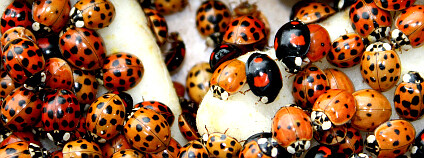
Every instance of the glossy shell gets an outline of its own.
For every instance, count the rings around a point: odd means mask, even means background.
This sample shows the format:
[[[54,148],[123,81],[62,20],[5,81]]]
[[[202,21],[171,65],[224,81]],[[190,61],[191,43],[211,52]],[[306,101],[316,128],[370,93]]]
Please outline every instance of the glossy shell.
[[[163,116],[167,121],[169,125],[172,125],[173,121],[174,121],[175,117],[170,108],[166,105],[160,102],[156,101],[145,101],[134,105],[134,108],[138,108],[139,107],[153,110],[157,113]]]
[[[210,87],[210,82],[213,72],[210,68],[209,64],[205,62],[203,62],[195,65],[191,68],[187,75],[186,82],[187,92],[190,99],[198,104],[201,102],[204,96],[208,91]]]
[[[43,71],[45,74],[45,84],[46,88],[57,89],[68,89],[70,90],[73,86],[74,79],[73,76],[73,72],[70,66],[65,60],[58,58],[51,58],[46,61],[46,66],[44,70]]]
[[[144,74],[144,66],[140,59],[136,56],[128,53],[119,52],[108,56],[104,61],[104,64],[102,68],[104,85],[108,90],[112,90],[123,91],[128,90],[136,86],[141,80]]]
[[[156,40],[159,46],[165,44],[166,41],[168,36],[168,28],[166,20],[157,10],[149,8],[143,8],[144,14],[145,12],[146,17],[148,17],[150,28],[155,36],[156,38]]]
[[[424,34],[423,28],[424,26],[424,19],[422,18],[424,15],[424,5],[414,5],[410,7],[401,12],[400,14],[395,17],[395,27],[400,30],[398,31],[393,30],[392,35],[392,42],[396,43],[394,44],[397,49],[396,45],[402,45],[400,46],[407,44],[412,46],[413,47],[418,47],[422,46],[424,42],[424,38],[422,38]],[[407,37],[407,41],[400,41],[398,35],[394,33],[399,32],[399,31],[403,34]],[[397,38],[393,39],[393,36],[397,37]]]
[[[374,51],[370,51],[374,45],[369,45],[367,49],[362,56],[362,60],[360,66],[361,74],[364,79],[369,86],[375,90],[381,91],[383,92],[388,90],[394,87],[398,81],[401,73],[401,61],[399,57],[396,52],[392,50]]]
[[[210,157],[235,157],[239,156],[240,151],[242,147],[240,143],[234,138],[225,134],[221,133],[210,133],[212,134],[207,134],[203,135],[203,140],[206,148],[209,152]]]
[[[370,89],[363,89],[365,90],[360,90],[353,93],[357,104],[357,111],[353,117],[351,121],[352,126],[357,129],[364,131],[370,132],[377,128],[380,124],[389,120],[392,113],[392,109],[390,103],[384,95],[377,91]]]
[[[8,42],[12,41],[19,38],[23,38],[28,39],[34,42],[36,42],[36,38],[34,34],[31,31],[31,30],[24,27],[14,27],[10,29],[9,29],[2,34],[1,39],[1,45],[2,47],[6,46]]]
[[[20,86],[19,84],[14,82],[9,76],[6,71],[2,71],[1,73],[0,71],[0,86],[1,84],[0,93],[0,99],[4,99],[5,98],[16,88]]]
[[[361,135],[360,131],[352,127],[351,124],[346,124],[347,126],[346,138],[337,145],[335,147],[337,153],[345,155],[346,157],[351,155],[354,153],[361,153],[363,150],[364,142]]]
[[[197,129],[196,118],[196,114],[194,113],[195,114],[188,112],[183,112],[179,115],[178,120],[178,124],[181,134],[189,141],[193,140],[197,140],[200,138],[201,138],[199,134]]]
[[[263,22],[256,18],[251,16],[241,16],[232,20],[231,19],[230,24],[225,32],[223,39],[223,43],[229,43],[239,45],[248,45],[257,43],[261,43],[262,41],[266,41],[265,35],[266,37],[265,27],[263,23]],[[250,31],[253,30],[253,32]]]
[[[307,24],[316,22],[326,18],[332,15],[337,12],[331,7],[331,6],[325,3],[317,2],[311,2],[301,1],[297,3],[301,3],[298,8],[293,8],[291,13],[294,17],[290,19],[296,19],[301,21]]]
[[[171,140],[167,148],[160,152],[156,153],[149,154],[148,157],[146,154],[146,157],[151,158],[165,158],[163,157],[177,158],[177,156],[182,146],[174,139],[172,137]]]
[[[226,61],[236,58],[242,55],[243,54],[242,50],[235,45],[231,44],[223,44],[218,46],[212,51],[209,61],[210,66],[213,71],[223,63]]]
[[[123,134],[119,134],[121,135],[118,135],[112,139],[108,141],[108,142],[101,146],[101,150],[103,154],[103,157],[106,158],[111,157],[113,154],[122,150],[129,149],[131,149],[131,147],[127,141],[125,136]]]
[[[132,149],[124,149],[126,150],[122,150],[113,154],[110,158],[144,158],[144,154],[136,150]]]
[[[330,87],[330,89],[341,89],[345,90],[350,93],[353,93],[355,90],[354,86],[351,80],[350,79],[344,72],[337,69],[331,68],[327,68],[329,69],[325,69],[324,72],[327,77],[328,82]]]
[[[415,3],[415,0],[374,0],[377,6],[385,10],[392,11],[397,11],[405,9],[409,7]]]
[[[354,66],[360,63],[362,54],[365,50],[365,46],[363,42],[361,37],[358,34],[354,33],[351,33],[343,35],[335,40],[332,44],[332,48],[328,54],[327,57],[327,61],[333,65],[341,68],[345,68]]]
[[[246,81],[246,72],[245,63],[237,59],[233,59],[225,62],[218,67],[214,72],[210,80],[210,84],[212,85],[212,89],[216,95],[213,96],[217,97],[221,97],[221,99],[225,99],[225,95],[223,98],[221,95],[226,92],[228,96],[237,92],[242,88]],[[218,86],[224,90],[222,91],[218,90],[216,93],[214,89],[213,90],[214,86]]]
[[[267,55],[258,53],[251,54],[246,63],[246,68],[247,82],[251,91],[257,96],[261,98],[260,100],[264,103],[270,103],[274,101],[278,95],[280,91],[283,86],[283,81],[281,73],[279,68],[276,62]]]
[[[315,139],[316,140],[321,144],[331,145],[335,145],[338,144],[344,140],[347,134],[347,127],[344,123],[344,125],[336,126],[334,126],[328,130],[324,131],[318,130],[314,130],[314,134],[313,135]]]
[[[196,27],[200,34],[204,36],[208,36],[216,32],[225,32],[227,27],[231,20],[231,15],[230,11],[224,3],[220,1],[216,0],[207,0],[202,3],[199,7],[196,13]]]
[[[81,0],[74,4],[74,5],[70,12],[71,20],[77,27],[85,27],[89,29],[100,29],[109,26],[113,20],[115,16],[115,8],[113,4],[108,0]]]
[[[310,43],[310,47],[306,55],[311,62],[314,62],[319,61],[327,55],[331,49],[331,41],[330,36],[328,32],[325,28],[318,24],[309,24],[307,25],[310,31],[310,37],[311,41]]]
[[[57,33],[61,31],[61,30],[66,24],[69,18],[69,12],[71,8],[70,4],[70,0],[36,0],[33,4],[32,11],[32,15],[35,22],[35,23],[32,24],[32,28],[34,31],[38,31],[45,30],[48,32],[52,32]]]
[[[72,141],[65,144],[62,150],[63,156],[64,158],[79,157],[102,157],[102,151],[101,151],[99,146],[95,143],[84,139],[77,139],[79,140]]]
[[[208,151],[205,147],[205,146],[201,144],[202,143],[196,140],[192,140],[194,141],[190,141],[180,149],[180,152],[179,152],[177,157],[180,158],[209,158]]]
[[[312,64],[307,67],[302,71],[297,74],[296,75],[294,80],[293,81],[293,87],[292,94],[294,98],[297,105],[303,108],[307,109],[311,109],[316,99],[327,90],[330,89],[325,73],[320,69],[314,65]]]
[[[398,85],[395,91],[394,98],[394,106],[396,111],[399,116],[406,119],[411,121],[419,119],[423,114],[424,112],[423,95],[424,93],[422,89],[424,85],[423,80],[423,78],[416,72],[409,72],[403,76],[403,82]]]
[[[86,104],[90,104],[95,101],[97,94],[99,86],[99,84],[97,80],[93,71],[88,71],[76,69],[74,69],[73,72],[73,77],[74,81],[73,89],[78,100],[81,105]]]
[[[336,89],[330,89],[325,93],[319,96],[315,102],[313,107],[312,109],[313,111],[317,111],[324,112],[324,113],[334,125],[340,125],[344,124],[350,120],[354,115],[356,111],[356,102],[354,96],[350,93],[344,90]]]
[[[26,1],[22,0],[16,0],[9,4],[2,15],[0,21],[1,22],[0,26],[1,30],[1,34],[3,34],[8,30],[11,28],[15,27],[20,26],[24,27],[28,29],[30,28],[33,22],[32,18],[32,14],[31,7]]]

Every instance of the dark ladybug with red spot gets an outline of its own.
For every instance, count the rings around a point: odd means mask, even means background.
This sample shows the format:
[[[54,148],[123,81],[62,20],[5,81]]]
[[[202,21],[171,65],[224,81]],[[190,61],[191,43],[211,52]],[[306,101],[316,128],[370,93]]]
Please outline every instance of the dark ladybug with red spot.
[[[303,60],[309,49],[311,41],[309,28],[303,22],[296,20],[292,20],[281,27],[277,32],[275,36],[274,43],[274,47],[276,55],[279,61],[280,61],[286,66],[286,70],[290,73],[296,73],[300,71]]]
[[[264,103],[270,103],[274,101],[278,95],[283,85],[282,75],[278,66],[276,62],[267,55],[258,53],[253,53],[248,59],[246,63],[246,70],[247,82],[251,90],[255,95],[260,97],[260,101]]]
[[[242,55],[242,50],[235,45],[233,44],[222,44],[215,47],[210,56],[209,62],[211,70],[214,71],[220,65],[226,61],[236,58]]]
[[[14,27],[21,26],[29,29],[31,26],[33,22],[31,8],[29,4],[24,0],[15,0],[4,9],[6,9],[3,14],[0,20],[1,24],[0,26],[2,35],[5,32],[9,29]]]
[[[57,144],[63,144],[71,140],[73,134],[77,128],[77,124],[78,124],[81,116],[80,107],[76,97],[74,93],[69,90],[60,89],[51,92],[47,94],[44,100],[41,118],[43,125],[46,134],[49,139]]]
[[[336,158],[335,153],[332,148],[331,146],[323,145],[317,145],[319,146],[315,146],[308,150],[307,154],[306,152],[305,158]]]
[[[411,150],[410,148],[411,156],[413,158],[420,158],[424,157],[424,130],[422,130],[416,137],[414,143],[412,145]]]
[[[263,133],[258,133],[251,136],[246,140],[241,151],[240,152],[239,158],[266,158],[285,157],[291,157],[293,156],[289,153],[288,153],[286,149],[279,145],[276,140],[272,138],[272,134],[268,132],[261,132]]]

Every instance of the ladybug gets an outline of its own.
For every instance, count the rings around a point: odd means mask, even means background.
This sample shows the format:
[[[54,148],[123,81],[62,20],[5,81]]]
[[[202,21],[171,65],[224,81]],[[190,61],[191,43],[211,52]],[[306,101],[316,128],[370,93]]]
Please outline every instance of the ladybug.
[[[64,26],[65,26],[68,21],[69,17],[69,12],[71,8],[69,0],[37,0],[33,3],[32,10],[32,14],[34,21],[32,25],[32,30],[33,30],[38,33],[42,34],[55,33],[59,33]]]
[[[2,34],[1,41],[1,46],[3,47],[7,45],[7,43],[16,39],[22,39],[22,38],[30,40],[34,42],[36,42],[36,39],[34,34],[28,29],[24,27],[14,27],[10,29],[9,29]]]
[[[171,140],[167,148],[162,151],[157,153],[153,153],[147,154],[146,155],[147,158],[159,158],[168,157],[172,157],[176,158],[181,148],[181,146],[175,139],[171,137]]]
[[[281,107],[276,113],[273,119],[271,129],[272,127],[272,133],[273,137],[282,147],[287,148],[287,151],[291,154],[299,154],[309,149],[311,143],[310,142],[313,136],[313,130],[309,116],[301,109],[292,104],[293,105],[285,106]]]
[[[74,134],[75,134],[75,138],[80,139],[80,138],[84,138],[84,140],[87,136],[86,123],[86,116],[84,115],[83,114],[80,118],[78,125],[77,123],[77,128]],[[87,110],[80,109],[83,110],[84,112]]]
[[[104,61],[104,64],[102,69],[104,86],[109,90],[113,90],[122,91],[128,90],[136,86],[141,80],[144,74],[144,67],[141,61],[137,56],[127,53],[119,52],[108,56]]]
[[[43,53],[44,58],[47,60],[47,59],[55,57],[60,58],[61,56],[58,43],[59,41],[59,37],[56,35],[51,35],[49,36],[41,37],[37,39],[37,45],[39,46]]]
[[[0,74],[0,86],[1,84],[0,91],[0,100],[4,100],[14,89],[20,86],[20,84],[14,82],[10,77],[6,71],[1,71]]]
[[[45,138],[46,134],[43,127],[42,121],[41,120],[39,121],[34,125],[33,126],[31,130],[32,133],[36,136],[40,138]],[[41,106],[40,107],[41,109]]]
[[[177,96],[180,97],[184,97],[185,95],[185,89],[184,85],[183,85],[179,82],[175,81],[171,82],[173,83],[173,86],[176,91]]]
[[[424,130],[422,130],[416,137],[414,142],[410,150],[411,152],[411,157],[414,158],[419,158],[424,156]]]
[[[146,153],[156,153],[163,150],[168,146],[171,139],[171,132],[169,124],[163,116],[157,113],[153,110],[144,108],[134,108],[133,111],[135,111],[129,118],[126,123],[123,130],[126,137],[130,145],[134,148]]]
[[[82,105],[86,104],[90,104],[95,101],[99,87],[99,84],[97,80],[93,71],[74,69],[73,70],[73,89],[77,98],[78,102]]]
[[[318,131],[328,130],[334,125],[342,125],[346,123],[351,120],[354,115],[356,111],[356,102],[353,95],[345,90],[337,89],[328,90],[317,98],[312,109],[311,118],[314,129]]]
[[[286,149],[279,145],[276,140],[272,138],[272,134],[268,132],[261,132],[263,133],[258,133],[251,136],[246,140],[240,153],[239,157],[242,158],[268,158],[287,157],[291,157],[293,156],[289,153],[288,153]]]
[[[411,121],[419,119],[423,114],[424,110],[423,100],[422,98],[423,94],[422,89],[424,85],[423,83],[424,81],[423,79],[418,72],[410,71],[408,73],[403,76],[403,82],[398,85],[395,91],[394,100],[394,106],[396,111],[399,116],[408,120]]]
[[[306,152],[305,158],[329,158],[336,157],[335,154],[335,153],[331,146],[323,145],[317,145],[308,150],[307,154]]]
[[[190,141],[180,149],[180,151],[177,156],[179,158],[209,158],[208,151],[204,145],[200,142],[196,140],[191,140],[193,141]]]
[[[171,109],[166,105],[158,101],[145,101],[134,105],[134,108],[139,108],[137,107],[149,109],[153,110],[164,117],[168,123],[169,125],[173,125],[172,124],[175,118],[174,114],[173,114]]]
[[[316,99],[327,90],[330,89],[325,73],[319,68],[315,65],[311,64],[297,74],[296,75],[293,81],[293,85],[292,94],[295,100],[296,104],[303,108],[304,109],[311,109]]]
[[[330,87],[330,89],[341,89],[345,90],[350,93],[353,93],[355,90],[354,86],[351,80],[350,79],[344,72],[334,68],[328,68],[324,70],[324,72],[327,77],[328,82]]]
[[[58,150],[52,153],[51,154],[51,158],[63,158],[63,154],[61,150]]]
[[[401,1],[393,0],[374,0],[374,1],[379,8],[390,11],[396,11],[403,10],[409,7],[415,3],[415,0],[399,0]]]
[[[167,52],[165,56],[165,63],[167,67],[168,71],[173,72],[177,70],[181,65],[184,60],[186,52],[186,49],[185,44],[178,32],[172,32],[170,35],[171,43],[171,47]]]
[[[356,111],[355,115],[351,118],[351,125],[358,130],[367,132],[371,132],[381,124],[389,120],[392,113],[392,108],[390,103],[384,95],[377,91],[370,89],[364,89],[355,92],[352,94],[355,98],[356,102]]]
[[[233,44],[222,44],[215,47],[210,56],[209,62],[211,70],[214,71],[218,67],[224,62],[229,60],[234,59],[242,55],[242,50],[235,45]]]
[[[126,113],[126,117],[130,115],[128,114],[131,114],[132,109],[134,108],[133,99],[130,94],[127,93],[123,91],[110,91],[109,93],[117,94],[120,97],[124,104]]]
[[[7,6],[0,20],[0,28],[1,34],[3,34],[8,30],[11,28],[21,26],[28,29],[32,27],[31,26],[33,22],[31,8],[29,4],[24,0],[15,0]]]
[[[1,142],[0,147],[17,142],[19,142],[32,143],[40,146],[41,144],[41,143],[38,138],[39,137],[35,137],[35,135],[31,132],[27,131],[23,131],[21,132],[9,132],[3,135],[8,137],[3,137],[4,139],[0,141]]]
[[[231,15],[230,11],[224,3],[220,1],[216,0],[207,0],[202,3],[197,10],[196,15],[196,27],[200,34],[205,37],[210,36],[214,36],[219,35],[225,31],[231,20]],[[219,43],[213,43],[215,44],[213,45],[217,44]]]
[[[25,88],[21,86],[10,93],[4,100],[1,106],[1,116],[0,114],[1,121],[5,127],[11,130],[16,131],[22,131],[26,128],[35,125],[41,116],[42,102],[35,93],[34,91]]]
[[[10,77],[17,83],[22,84],[30,77],[39,72],[43,70],[45,66],[45,61],[41,49],[32,41],[27,39],[21,38],[23,39],[16,39],[10,42],[3,48],[3,52],[2,59],[4,68],[6,69]]]
[[[360,63],[361,59],[361,57],[365,49],[365,46],[363,42],[361,37],[358,34],[354,33],[349,33],[344,35],[343,35],[335,40],[332,44],[332,47],[330,51],[327,56],[327,61],[333,65],[342,68],[346,68],[354,66]]]
[[[296,19],[297,20],[304,22],[305,24],[314,23],[322,20],[336,13],[336,12],[332,7],[325,3],[319,2],[318,2],[298,1],[292,8],[290,18],[292,20]]]
[[[281,73],[279,68],[276,62],[267,55],[258,53],[251,54],[246,63],[246,70],[247,82],[251,90],[256,96],[260,97],[260,101],[263,103],[270,103],[274,101],[278,95],[283,85],[283,81]]]
[[[240,46],[245,53],[252,50],[259,49],[259,50],[263,48],[267,42],[267,36],[264,24],[262,21],[252,16],[241,16],[231,20],[224,34],[223,39],[223,44],[234,44]]]
[[[122,150],[118,152],[117,152],[110,156],[110,158],[144,158],[144,154],[136,150],[132,149],[124,149],[126,150]]]
[[[289,22],[284,24],[277,32],[275,36],[274,43],[274,47],[276,55],[279,61],[280,61],[285,65],[286,69],[289,73],[298,73],[301,69],[302,61],[305,56],[309,50],[311,41],[310,32],[309,28],[303,22],[296,20],[292,20]]]
[[[337,153],[343,155],[345,156],[343,157],[347,157],[355,153],[361,153],[363,150],[363,146],[364,144],[360,131],[352,127],[351,124],[346,124],[347,126],[347,131],[345,139],[338,144],[334,147]]]
[[[0,157],[6,158],[19,157],[24,157],[39,158],[43,158],[48,157],[49,154],[47,152],[44,148],[42,148],[38,145],[33,143],[21,142],[16,142],[11,144],[10,144],[0,147]]]
[[[331,40],[328,32],[325,28],[318,24],[309,24],[307,25],[310,31],[310,39],[311,39],[310,43],[310,47],[306,55],[311,62],[315,62],[320,60],[326,56],[330,51],[331,49]]]
[[[60,51],[64,58],[72,65],[80,69],[85,70],[95,70],[101,68],[106,57],[106,52],[103,41],[102,37],[98,35],[95,31],[84,28],[77,28],[72,26],[67,28],[64,32],[61,33],[59,41],[59,45]]]
[[[97,100],[92,103],[88,109],[87,113],[86,126],[87,132],[92,138],[94,140],[100,143],[104,143],[118,134],[122,129],[124,123],[125,117],[125,107],[123,102],[120,97],[116,94],[110,93],[106,93],[101,96],[97,98]]]
[[[392,21],[390,12],[382,9],[378,7],[374,1],[370,0],[357,0],[350,8],[349,12],[349,16],[351,23],[352,28],[361,36],[365,38],[365,43],[369,44],[375,42],[388,36],[389,36],[390,27]]]
[[[237,157],[239,154],[242,147],[240,143],[234,138],[225,134],[226,133],[213,133],[209,134],[205,134],[202,136],[202,140],[204,145],[209,153],[210,157]]]
[[[81,112],[79,104],[76,97],[74,93],[69,90],[62,89],[58,89],[46,95],[42,110],[41,119],[43,124],[44,130],[46,134],[49,139],[57,144],[63,144],[67,142],[71,139],[74,132],[77,128],[77,124],[78,124],[81,116]]]
[[[196,103],[199,104],[210,88],[210,80],[213,74],[213,72],[210,67],[208,63],[204,62],[202,62],[193,66],[188,73],[186,79],[187,92],[190,99]]]
[[[189,141],[193,140],[197,140],[201,138],[198,132],[196,122],[196,113],[193,113],[184,111],[179,115],[178,119],[178,123],[179,129],[183,136]]]
[[[416,131],[413,125],[407,121],[403,120],[393,120],[382,124],[375,129],[373,134],[368,136],[365,142],[365,147],[369,152],[374,154],[378,157],[394,157],[402,155],[407,152],[411,145],[415,139],[415,135]]]
[[[422,29],[424,21],[422,18],[424,15],[424,5],[414,5],[410,7],[401,12],[395,19],[395,27],[396,27],[391,33],[391,41],[396,49],[401,48],[405,50],[412,49],[410,48],[416,47],[420,47],[424,42],[423,38],[422,37],[424,33]]]
[[[109,141],[107,141],[102,147],[101,145],[101,150],[104,158],[108,158],[112,156],[113,154],[122,150],[129,149],[131,149],[131,145],[127,142],[126,138],[123,134],[119,134],[121,135],[118,135]]]
[[[64,60],[59,58],[51,58],[46,61],[46,65],[44,70],[42,71],[45,75],[44,83],[46,88],[55,89],[68,89],[70,90],[73,86],[73,80],[74,82],[73,76],[73,72],[70,65]]]
[[[247,79],[246,76],[246,72],[245,63],[237,59],[233,59],[227,61],[222,64],[216,69],[212,75],[211,80],[210,78],[211,89],[213,93],[213,96],[222,100],[227,100],[230,95],[235,93],[239,91],[244,85]]]
[[[145,14],[149,21],[149,23],[148,24],[153,34],[155,35],[157,44],[160,46],[162,46],[167,41],[168,37],[168,28],[166,20],[157,10],[149,8],[143,8],[143,10]]]
[[[99,29],[104,28],[110,25],[113,20],[115,16],[115,9],[113,4],[108,0],[81,0],[74,4],[74,5],[70,11],[69,13],[71,24],[72,22],[75,26],[80,28],[83,27],[90,29]]]
[[[334,126],[328,130],[325,131],[315,130],[313,135],[315,139],[316,140],[321,144],[329,145],[333,145],[338,144],[344,140],[347,134],[347,126],[344,124],[339,126]]]
[[[165,15],[181,11],[188,5],[188,1],[186,0],[156,0],[153,2],[153,6],[162,14]]]
[[[399,57],[395,51],[391,50],[391,46],[386,43],[377,42],[368,46],[362,57],[360,65],[361,74],[364,79],[369,86],[374,89],[383,92],[388,90],[395,86],[399,79],[401,72],[401,62]]]
[[[85,140],[86,139],[79,139],[77,140],[68,142],[68,143],[64,145],[63,150],[62,148],[63,157],[99,157],[101,158],[102,156],[102,152],[97,144],[93,142]]]
[[[260,11],[255,3],[250,3],[247,1],[240,1],[241,3],[234,8],[233,11],[233,18],[239,17],[242,16],[252,16],[258,19],[263,22],[265,29],[265,33],[266,37],[264,38],[268,39],[269,38],[270,30],[270,25],[266,16]]]

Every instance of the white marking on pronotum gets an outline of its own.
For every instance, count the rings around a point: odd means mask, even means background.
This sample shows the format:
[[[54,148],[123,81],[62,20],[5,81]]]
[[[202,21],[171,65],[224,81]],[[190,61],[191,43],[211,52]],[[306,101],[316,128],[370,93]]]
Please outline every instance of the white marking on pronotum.
[[[301,66],[302,62],[302,61],[301,57],[295,57],[295,65],[297,66]]]
[[[40,29],[40,23],[36,22],[35,21],[32,25],[32,29],[35,31],[41,30]]]
[[[367,141],[368,143],[372,143],[376,140],[375,135],[371,135],[367,137]]]

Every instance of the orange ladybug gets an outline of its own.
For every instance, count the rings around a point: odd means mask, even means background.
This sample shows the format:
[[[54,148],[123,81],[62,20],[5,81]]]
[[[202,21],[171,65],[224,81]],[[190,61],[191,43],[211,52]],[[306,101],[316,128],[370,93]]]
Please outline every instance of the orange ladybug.
[[[293,7],[291,13],[290,19],[296,19],[301,21],[305,23],[306,24],[312,23],[325,19],[330,16],[336,13],[336,11],[329,5],[325,3],[319,2],[318,2],[298,1]]]
[[[319,96],[315,102],[312,109],[311,118],[314,129],[319,131],[324,130],[328,130],[334,125],[342,125],[346,123],[351,120],[354,115],[356,111],[356,102],[352,94],[344,90],[338,89],[330,89],[325,93]]]
[[[330,51],[327,56],[327,61],[333,65],[342,68],[346,68],[354,66],[360,63],[361,59],[361,57],[365,49],[365,46],[361,38],[358,34],[354,33],[351,33],[343,35],[334,41],[333,41],[331,50]]]
[[[391,50],[391,46],[387,43],[377,42],[368,46],[366,50],[362,56],[362,59],[360,64],[360,68],[361,74],[364,79],[369,86],[375,90],[384,92],[390,89],[395,86],[399,79],[401,72],[401,61],[399,57],[395,51]]]
[[[309,28],[310,32],[310,42],[309,49],[306,55],[311,62],[315,62],[320,60],[326,56],[328,54],[331,49],[331,41],[330,36],[328,32],[325,28],[318,24],[308,24],[307,27]]]
[[[369,152],[374,154],[378,157],[396,157],[402,155],[407,152],[409,148],[414,141],[416,132],[414,126],[406,120],[393,120],[382,124],[375,129],[373,134],[368,136],[365,142],[365,147]]]
[[[423,79],[418,72],[410,71],[408,73],[403,76],[403,82],[398,85],[395,91],[394,99],[394,103],[395,109],[397,113],[400,117],[404,118],[410,121],[416,120],[420,118],[423,114],[424,110],[423,97],[422,97],[424,92],[422,91],[422,87],[424,86],[423,82],[424,80]]]
[[[213,96],[222,100],[227,100],[230,95],[235,93],[239,91],[244,85],[245,84],[247,79],[246,76],[246,70],[245,63],[237,59],[233,59],[223,63],[216,69],[212,75],[210,82],[211,86],[211,90],[213,91]]]
[[[237,157],[242,148],[241,144],[234,138],[225,134],[226,133],[213,133],[209,134],[205,134],[202,136],[204,145],[209,152],[210,157]]]
[[[235,44],[240,46],[247,51],[248,51],[256,49],[262,49],[265,45],[267,42],[267,37],[264,23],[260,20],[252,16],[241,16],[239,17],[234,19],[230,21],[230,25],[227,28],[224,34],[223,39],[223,43],[230,44]]]
[[[99,146],[95,143],[84,139],[79,139],[77,140],[66,143],[62,149],[63,157],[67,158],[70,157],[102,157],[102,151],[101,151]]]
[[[337,69],[331,68],[327,68],[329,69],[325,69],[324,72],[327,77],[328,82],[331,89],[342,89],[348,91],[349,93],[353,93],[355,90],[354,86],[352,82],[348,76],[343,72]]]

